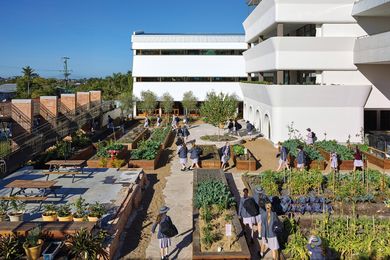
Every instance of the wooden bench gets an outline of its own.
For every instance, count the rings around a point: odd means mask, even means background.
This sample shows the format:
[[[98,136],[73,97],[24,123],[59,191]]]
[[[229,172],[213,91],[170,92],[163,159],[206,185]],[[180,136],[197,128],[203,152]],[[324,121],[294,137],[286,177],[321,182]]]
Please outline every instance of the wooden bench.
[[[75,174],[76,175],[82,175],[86,174],[84,172],[72,171],[57,171],[53,170],[55,171],[43,171],[42,174],[47,175],[46,181],[47,180],[49,180],[49,176],[52,175],[63,175],[61,176],[68,175],[72,175],[72,183],[74,183]],[[89,176],[91,173],[87,175]]]
[[[47,200],[48,197],[46,196],[33,196],[29,197],[21,196],[11,196],[13,197],[7,196],[2,196],[1,198],[0,196],[0,200],[9,201],[17,200],[24,201],[43,201]]]

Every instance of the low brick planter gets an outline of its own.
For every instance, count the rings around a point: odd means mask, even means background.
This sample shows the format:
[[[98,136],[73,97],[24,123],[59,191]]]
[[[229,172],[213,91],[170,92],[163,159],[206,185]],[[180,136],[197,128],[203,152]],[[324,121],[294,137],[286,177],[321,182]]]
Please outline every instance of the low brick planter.
[[[200,145],[203,151],[203,153],[200,157],[200,165],[202,168],[211,169],[219,169],[221,165],[221,160],[218,149],[217,148],[215,145]],[[211,152],[207,152],[208,149]]]
[[[87,161],[87,166],[90,168],[117,168],[112,165],[112,161],[111,158],[106,158],[107,160],[107,164],[105,167],[101,165],[101,158],[100,158],[95,155],[96,156],[94,156],[88,160]],[[127,146],[123,146],[125,147],[120,151],[116,157],[118,159],[125,160],[125,164],[127,161],[128,157],[128,153]]]
[[[258,164],[256,159],[250,151],[251,150],[247,149],[247,155],[239,156],[237,157],[234,152],[234,151],[231,146],[231,152],[233,161],[237,170],[248,171],[256,171],[258,167]]]
[[[236,259],[238,260],[251,259],[251,257],[247,243],[237,214],[234,215],[231,223],[234,227],[235,230],[238,235],[238,242],[242,251],[234,252],[201,252],[201,241],[199,223],[199,210],[194,207],[193,210],[193,221],[194,225],[193,238],[193,252],[192,259]],[[214,170],[196,169],[194,173],[193,182],[193,193],[195,194],[199,182],[212,179],[221,181],[228,185],[225,174],[220,170]]]
[[[130,142],[122,141],[121,139],[125,139],[127,135],[131,135],[131,131],[127,134],[123,136],[121,136],[123,137],[117,141],[122,144],[128,147],[128,150],[136,149],[137,147],[138,142],[142,141],[140,140],[144,140],[150,137],[150,132],[148,129],[144,129],[132,140],[134,141]]]
[[[163,150],[161,146],[154,160],[130,160],[128,164],[128,167],[131,168],[142,168],[145,170],[153,170],[157,169],[161,156]]]

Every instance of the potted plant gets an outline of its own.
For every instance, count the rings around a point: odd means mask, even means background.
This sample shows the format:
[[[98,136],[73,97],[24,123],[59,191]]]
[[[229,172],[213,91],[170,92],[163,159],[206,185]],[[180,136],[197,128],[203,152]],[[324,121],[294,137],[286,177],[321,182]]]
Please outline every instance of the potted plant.
[[[71,209],[69,205],[65,204],[61,205],[60,205],[57,210],[58,221],[63,222],[69,222],[73,220],[72,214],[71,213]]]
[[[42,252],[43,240],[41,239],[42,235],[41,231],[39,227],[36,227],[31,230],[28,233],[26,237],[26,241],[23,243],[23,247],[25,251],[28,260],[35,260],[39,258]]]
[[[58,209],[56,205],[52,204],[47,204],[45,205],[44,206],[44,210],[42,214],[42,220],[50,222],[57,221],[57,211]]]
[[[0,235],[0,259],[8,260],[19,259],[22,257],[23,253],[21,244],[18,238],[14,235],[3,235],[5,236]]]
[[[23,216],[25,208],[25,203],[21,202],[23,201],[16,200],[12,200],[10,201],[10,205],[11,211],[7,213],[9,217],[11,222],[14,222],[23,221]]]
[[[0,200],[0,222],[5,221],[6,219],[8,207],[8,203],[7,202],[2,200],[1,202]]]
[[[68,237],[65,243],[70,246],[70,253],[69,251],[70,256],[76,259],[81,259],[85,260],[90,259],[103,259],[108,260],[108,254],[104,248],[103,243],[106,236],[106,232],[101,230],[96,234],[92,234],[85,229],[86,228],[81,228],[77,233]]]
[[[90,205],[88,209],[88,220],[91,222],[97,222],[107,211],[105,207],[101,204],[97,202],[94,202],[96,203]]]
[[[73,205],[76,210],[73,215],[73,220],[76,222],[81,222],[85,220],[86,216],[87,208],[88,204],[84,201],[86,200],[80,196],[81,197],[77,198]]]

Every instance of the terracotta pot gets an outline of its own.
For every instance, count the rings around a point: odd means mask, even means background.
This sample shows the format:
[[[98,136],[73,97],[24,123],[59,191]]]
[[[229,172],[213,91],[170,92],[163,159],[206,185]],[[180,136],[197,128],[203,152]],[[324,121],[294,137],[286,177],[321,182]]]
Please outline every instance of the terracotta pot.
[[[43,215],[42,213],[42,220],[45,222],[53,222],[57,221],[57,214],[54,213],[53,215]]]
[[[88,221],[91,222],[96,222],[100,219],[97,217],[96,217],[88,216]]]
[[[85,220],[85,218],[83,217],[77,217],[73,216],[73,221],[76,222],[84,222]]]
[[[73,216],[71,215],[63,217],[58,216],[58,221],[61,222],[71,222],[73,220]]]
[[[23,247],[24,249],[28,260],[38,260],[41,255],[43,243],[43,240],[39,239],[38,241],[38,245],[34,247],[27,247],[26,244],[23,244]]]
[[[18,222],[23,221],[23,217],[24,213],[20,212],[16,213],[9,213],[8,215],[10,219],[11,222]]]

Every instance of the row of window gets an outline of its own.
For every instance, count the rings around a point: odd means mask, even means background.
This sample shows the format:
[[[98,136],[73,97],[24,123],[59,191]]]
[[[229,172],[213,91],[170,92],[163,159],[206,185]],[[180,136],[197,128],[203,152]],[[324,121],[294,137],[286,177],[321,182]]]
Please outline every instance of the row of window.
[[[228,56],[235,55],[242,55],[242,53],[246,50],[136,50],[136,55],[230,55]]]
[[[248,79],[244,77],[243,77],[137,77],[135,82],[235,82],[244,81]]]

